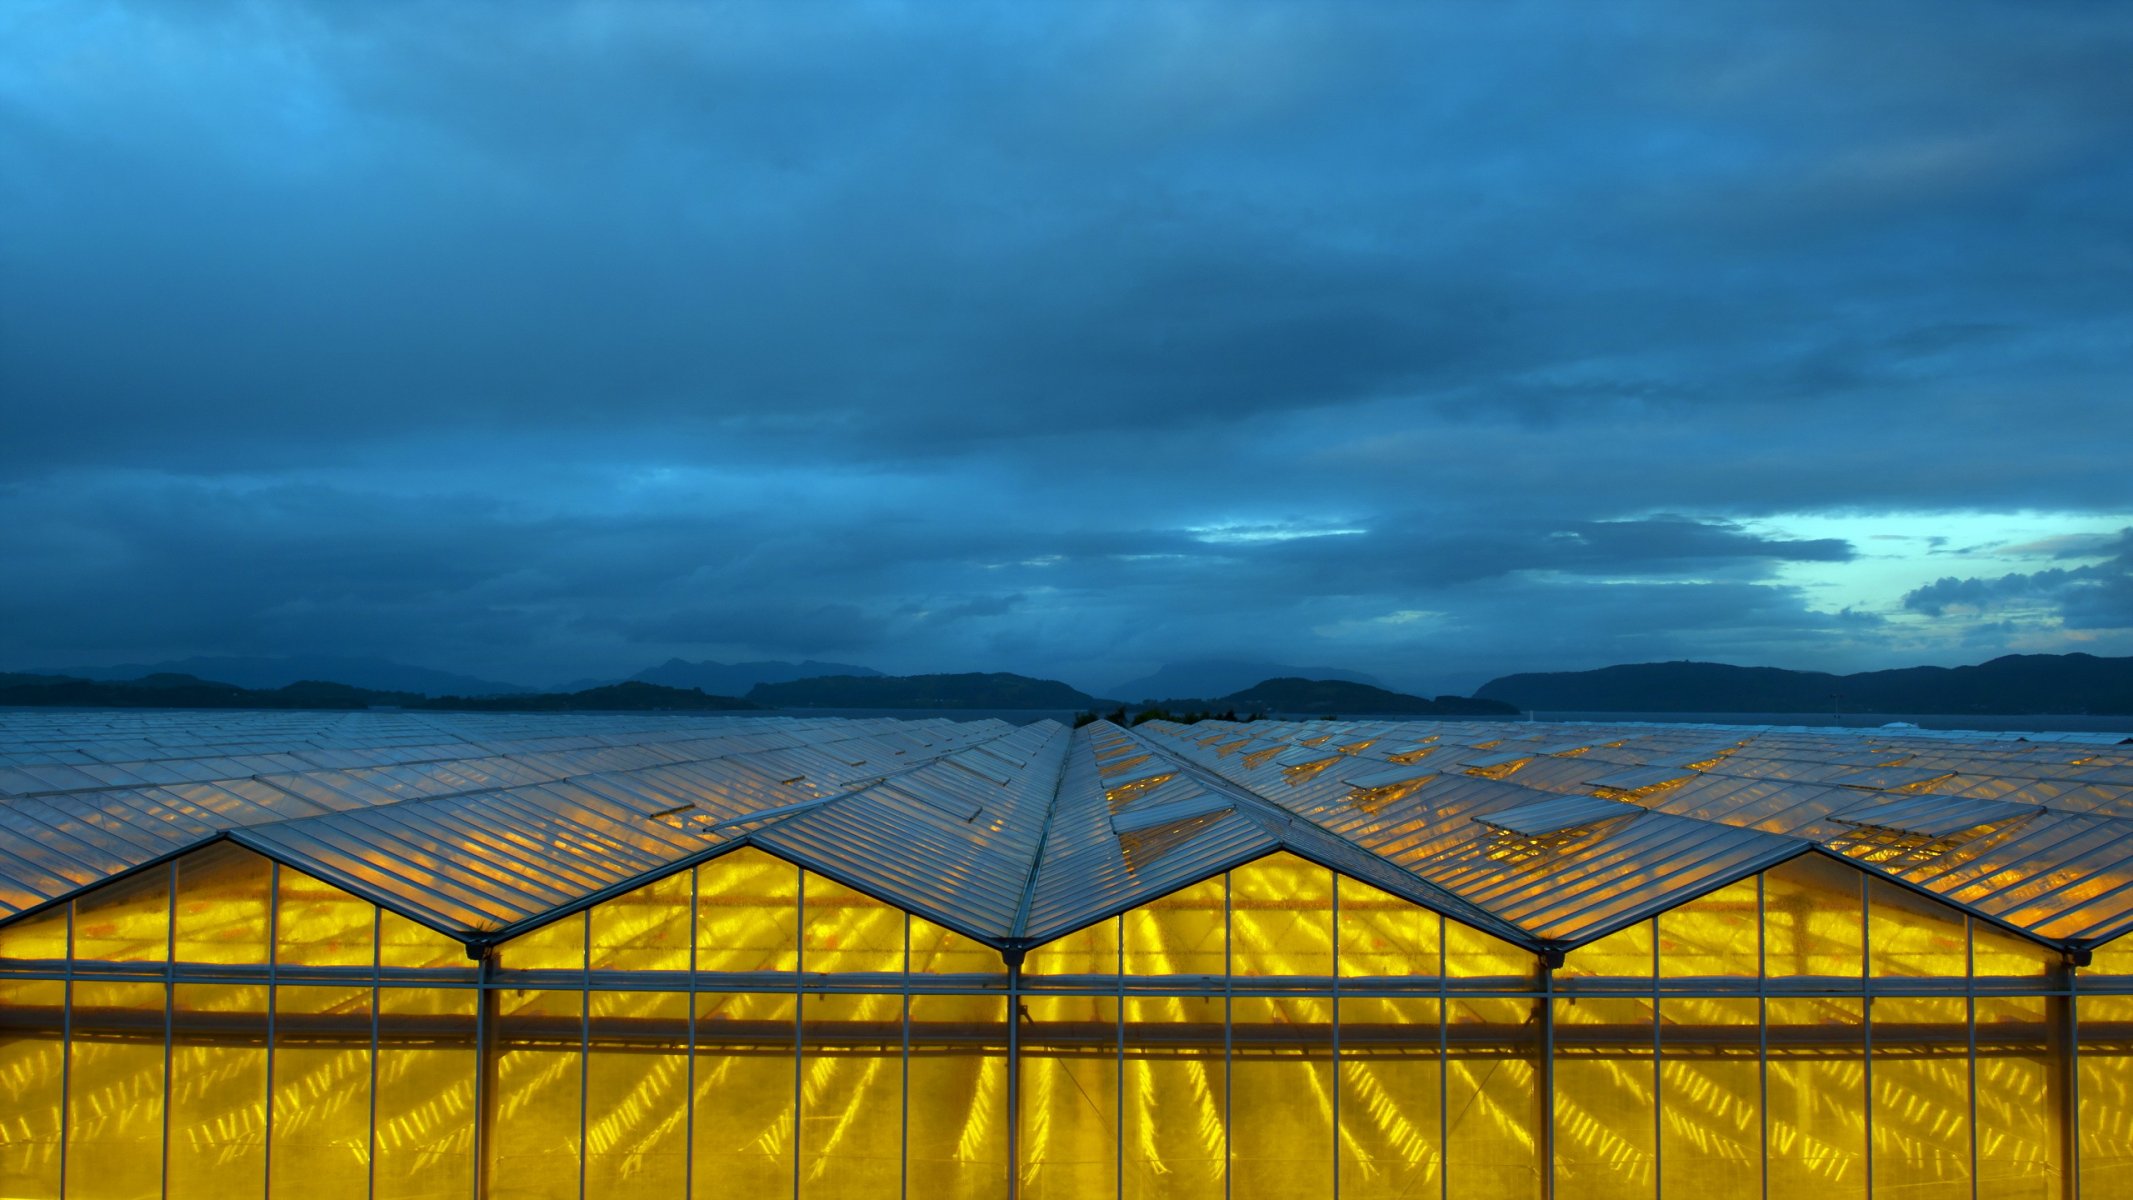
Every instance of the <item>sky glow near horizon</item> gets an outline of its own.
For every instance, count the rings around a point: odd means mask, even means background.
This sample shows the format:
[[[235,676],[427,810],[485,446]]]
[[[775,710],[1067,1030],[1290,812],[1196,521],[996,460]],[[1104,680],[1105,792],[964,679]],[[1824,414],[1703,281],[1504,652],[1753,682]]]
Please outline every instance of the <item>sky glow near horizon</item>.
[[[620,676],[666,658],[834,658],[890,671],[1019,670],[1100,691],[1170,660],[1215,657],[1346,667],[1433,695],[1510,673],[1679,657],[1845,671],[2036,652],[2133,650],[2133,8],[1960,0],[1827,6],[1190,4],[967,6],[130,4],[83,0],[0,11],[0,529],[0,670],[228,654],[365,654],[531,684]]]

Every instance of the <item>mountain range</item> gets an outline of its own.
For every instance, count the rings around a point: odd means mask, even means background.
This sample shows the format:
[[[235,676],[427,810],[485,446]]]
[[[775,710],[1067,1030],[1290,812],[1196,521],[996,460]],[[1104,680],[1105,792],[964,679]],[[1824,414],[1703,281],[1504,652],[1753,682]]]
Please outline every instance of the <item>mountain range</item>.
[[[880,677],[882,673],[872,668],[852,664],[806,660],[797,663],[773,660],[727,664],[708,660],[695,662],[672,658],[665,662],[632,675],[627,680],[681,689],[695,688],[712,695],[743,696],[756,686],[835,676],[854,677]]]
[[[1382,680],[1364,673],[1331,667],[1302,667],[1263,661],[1209,658],[1168,663],[1151,674],[1126,681],[1106,690],[1106,695],[1137,701],[1158,698],[1227,696],[1268,680],[1288,678],[1347,681],[1383,688]]]
[[[1907,714],[2133,714],[2133,657],[2108,658],[2075,653],[2060,655],[2010,655],[1972,666],[1904,668],[1843,675],[1684,661],[1613,666],[1589,671],[1515,674],[1491,680],[1475,694],[1537,712],[1876,713]]]
[[[529,693],[536,689],[521,685],[398,663],[378,658],[314,655],[280,657],[194,657],[150,663],[134,663],[103,667],[36,668],[21,673],[108,682],[125,682],[156,675],[188,676],[251,690],[275,690],[303,681],[327,680],[370,691],[472,696]]]

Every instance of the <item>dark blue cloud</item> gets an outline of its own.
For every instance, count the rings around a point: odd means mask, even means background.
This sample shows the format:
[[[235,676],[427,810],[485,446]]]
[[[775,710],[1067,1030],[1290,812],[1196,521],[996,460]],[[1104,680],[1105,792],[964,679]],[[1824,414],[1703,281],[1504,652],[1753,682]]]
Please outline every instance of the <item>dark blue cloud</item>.
[[[1733,10],[1662,4],[790,6],[68,4],[12,16],[0,67],[0,548],[31,584],[0,598],[0,663],[356,648],[534,682],[634,670],[645,656],[872,654],[885,669],[1011,667],[1114,680],[1188,654],[1363,662],[1420,688],[1467,685],[1495,671],[1642,655],[1763,657],[1862,667],[1955,649],[1833,613],[1796,572],[1865,558],[1854,539],[1759,533],[1783,514],[2039,511],[2092,531],[2123,515],[2133,316],[2133,10],[2080,4],[1872,2]],[[1893,627],[1934,613],[1941,562],[1883,596]],[[2109,586],[2068,595],[2065,623],[2122,630]]]

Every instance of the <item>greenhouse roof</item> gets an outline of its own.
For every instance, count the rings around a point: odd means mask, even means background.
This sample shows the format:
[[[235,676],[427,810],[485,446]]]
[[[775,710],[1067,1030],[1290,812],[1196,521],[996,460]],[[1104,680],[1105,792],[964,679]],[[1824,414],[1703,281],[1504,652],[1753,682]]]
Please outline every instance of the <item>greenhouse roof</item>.
[[[1061,726],[983,721],[619,715],[14,711],[0,714],[0,923],[130,872],[225,838],[478,947],[739,846],[752,845],[1004,950],[1036,945],[1281,849],[1536,950],[1564,951],[1803,853],[1826,853],[2048,944],[2079,952],[2133,929],[2133,748],[2117,736],[1704,726],[1356,721]]]

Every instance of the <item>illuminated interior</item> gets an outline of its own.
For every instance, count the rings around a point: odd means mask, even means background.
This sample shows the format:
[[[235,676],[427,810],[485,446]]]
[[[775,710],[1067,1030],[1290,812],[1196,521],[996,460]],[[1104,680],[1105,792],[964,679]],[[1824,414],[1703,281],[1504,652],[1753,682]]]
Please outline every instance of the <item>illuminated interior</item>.
[[[2133,754],[2082,746],[2087,808],[2047,804],[1900,872],[1842,816],[1911,785],[1859,793],[1766,737],[1643,746],[1616,733],[1523,744],[1517,726],[1279,725],[906,730],[907,746],[823,722],[710,761],[742,782],[719,794],[671,748],[653,776],[517,757],[557,779],[221,824],[207,835],[25,904],[32,868],[89,874],[91,829],[121,830],[105,788],[34,792],[0,774],[10,815],[72,807],[71,846],[19,819],[4,832],[12,887],[0,948],[0,1197],[299,1197],[304,1200],[455,1197],[1376,1198],[2040,1197],[2133,1196],[2133,940],[2111,898],[2133,878],[2094,855],[2133,827],[2103,790],[2133,795]],[[379,813],[507,792],[577,798],[572,827],[495,824],[453,846],[442,812],[387,826]],[[1589,782],[1687,756],[1709,765],[1646,801]],[[1966,787],[2028,752],[1988,742],[1921,747],[1965,764],[1941,778]],[[2055,843],[2090,869],[2014,864],[2006,843],[2071,815]],[[681,770],[723,831],[711,836],[661,823]],[[832,802],[752,823],[737,816],[791,806],[796,771]],[[1313,755],[1308,773],[1244,746],[1245,737]],[[288,796],[352,787],[337,764]],[[1456,765],[1511,754],[1523,764],[1509,776]],[[635,870],[654,845],[675,847],[670,863]],[[1534,845],[1492,858],[1507,829]]]

